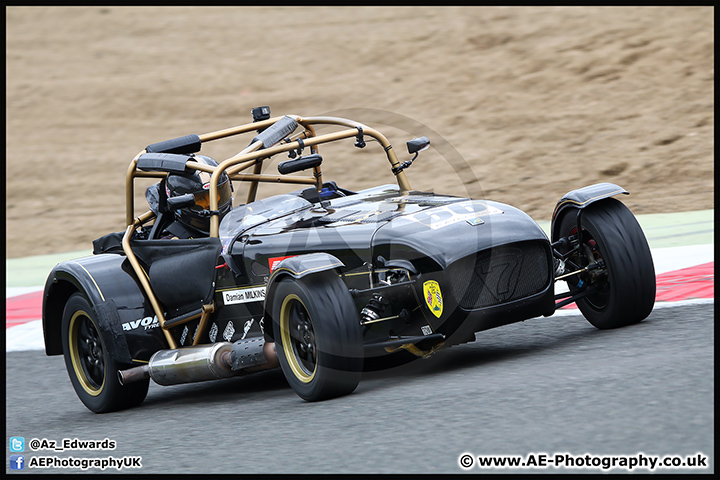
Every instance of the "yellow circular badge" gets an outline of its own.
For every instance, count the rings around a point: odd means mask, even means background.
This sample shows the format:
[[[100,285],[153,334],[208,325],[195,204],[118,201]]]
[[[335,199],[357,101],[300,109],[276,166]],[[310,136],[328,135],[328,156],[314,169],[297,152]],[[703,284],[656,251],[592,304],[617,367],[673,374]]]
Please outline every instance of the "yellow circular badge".
[[[431,312],[438,318],[442,315],[443,309],[443,300],[439,282],[431,280],[424,282],[423,286],[424,298]]]

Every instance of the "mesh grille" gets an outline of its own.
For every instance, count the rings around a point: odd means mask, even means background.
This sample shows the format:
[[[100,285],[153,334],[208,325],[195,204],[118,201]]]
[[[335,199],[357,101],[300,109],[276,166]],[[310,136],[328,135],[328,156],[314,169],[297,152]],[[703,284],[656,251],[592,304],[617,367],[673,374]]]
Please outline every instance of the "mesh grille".
[[[549,284],[548,250],[543,243],[525,242],[494,248],[465,257],[451,264],[447,270],[452,292],[462,308],[469,309],[482,308],[501,304],[524,298],[540,292]]]

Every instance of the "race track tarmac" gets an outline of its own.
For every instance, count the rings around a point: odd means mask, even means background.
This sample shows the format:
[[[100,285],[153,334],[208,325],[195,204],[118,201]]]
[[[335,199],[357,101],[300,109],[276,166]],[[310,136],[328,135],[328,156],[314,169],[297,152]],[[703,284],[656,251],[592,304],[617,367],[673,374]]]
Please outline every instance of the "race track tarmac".
[[[458,460],[463,452],[476,456],[568,453],[572,455],[708,456],[708,467],[694,470],[656,469],[655,473],[714,473],[714,302],[710,300],[698,305],[657,308],[645,322],[621,329],[600,332],[576,315],[530,320],[477,334],[477,340],[392,370],[365,375],[354,395],[316,404],[304,403],[288,386],[279,370],[228,380],[171,387],[151,385],[147,400],[137,409],[102,415],[90,413],[74,395],[61,356],[46,357],[42,351],[7,352],[6,435],[26,438],[25,466],[35,457],[77,458],[140,457],[141,468],[127,471],[133,473],[463,473]],[[116,441],[115,450],[77,451],[29,451],[31,439],[61,441],[67,439]],[[601,468],[565,469],[548,468],[481,469],[475,464],[468,472],[604,473]],[[81,473],[81,468],[29,469],[39,473]],[[10,473],[9,462],[11,452],[6,452],[6,472]],[[646,473],[650,470],[637,467],[633,472]],[[613,470],[609,473],[625,473],[629,470]]]

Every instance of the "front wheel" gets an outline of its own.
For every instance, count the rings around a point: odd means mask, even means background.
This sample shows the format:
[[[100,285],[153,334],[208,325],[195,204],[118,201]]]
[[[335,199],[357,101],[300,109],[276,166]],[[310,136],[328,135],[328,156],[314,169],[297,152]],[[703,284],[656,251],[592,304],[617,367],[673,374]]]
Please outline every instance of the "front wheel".
[[[593,288],[593,292],[575,302],[589,323],[600,329],[616,328],[640,322],[650,314],[654,305],[656,289],[654,265],[646,237],[634,216],[624,204],[614,199],[606,199],[585,208],[581,215],[582,244],[577,244],[576,210],[570,210],[562,219],[560,225],[560,235],[571,239],[572,245],[579,247],[567,258],[574,266],[566,265],[568,269],[592,267],[587,272],[569,277],[566,282],[571,289],[583,288]]]
[[[335,273],[323,272],[298,279],[288,278],[281,280],[276,289],[272,311],[273,329],[280,364],[288,383],[299,396],[308,401],[319,401],[353,393],[359,382],[363,364],[362,332],[357,311],[348,289]]]
[[[118,370],[129,367],[129,365],[119,365],[109,354],[106,343],[106,339],[102,338],[98,320],[90,303],[80,292],[72,294],[65,305],[62,320],[62,340],[64,356],[67,371],[76,393],[85,406],[93,412],[102,413],[120,410],[138,405],[144,400],[149,388],[149,380],[144,380],[128,385],[121,385],[117,375]]]

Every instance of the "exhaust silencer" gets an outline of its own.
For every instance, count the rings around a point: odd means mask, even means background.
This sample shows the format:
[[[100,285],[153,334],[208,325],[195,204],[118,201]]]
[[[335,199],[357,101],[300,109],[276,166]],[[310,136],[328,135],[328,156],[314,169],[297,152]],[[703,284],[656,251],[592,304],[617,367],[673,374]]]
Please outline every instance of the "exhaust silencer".
[[[136,381],[149,378],[161,385],[172,385],[232,377],[233,373],[229,364],[225,363],[223,357],[224,353],[230,354],[233,345],[225,341],[211,345],[203,345],[157,351],[150,359],[148,365],[141,366],[118,372],[119,382],[124,385]]]
[[[201,345],[157,351],[150,359],[148,364],[117,372],[119,380],[122,385],[150,378],[156,383],[164,386],[227,378],[237,375],[276,367],[279,364],[272,343],[265,343],[260,339],[241,340],[232,344],[228,342],[221,342],[209,345]]]
[[[149,369],[149,374],[153,381],[161,385],[172,385],[232,377],[233,373],[229,365],[223,362],[223,353],[232,351],[232,344],[225,341],[211,345],[195,346],[171,350],[160,350],[152,356],[148,365]]]

